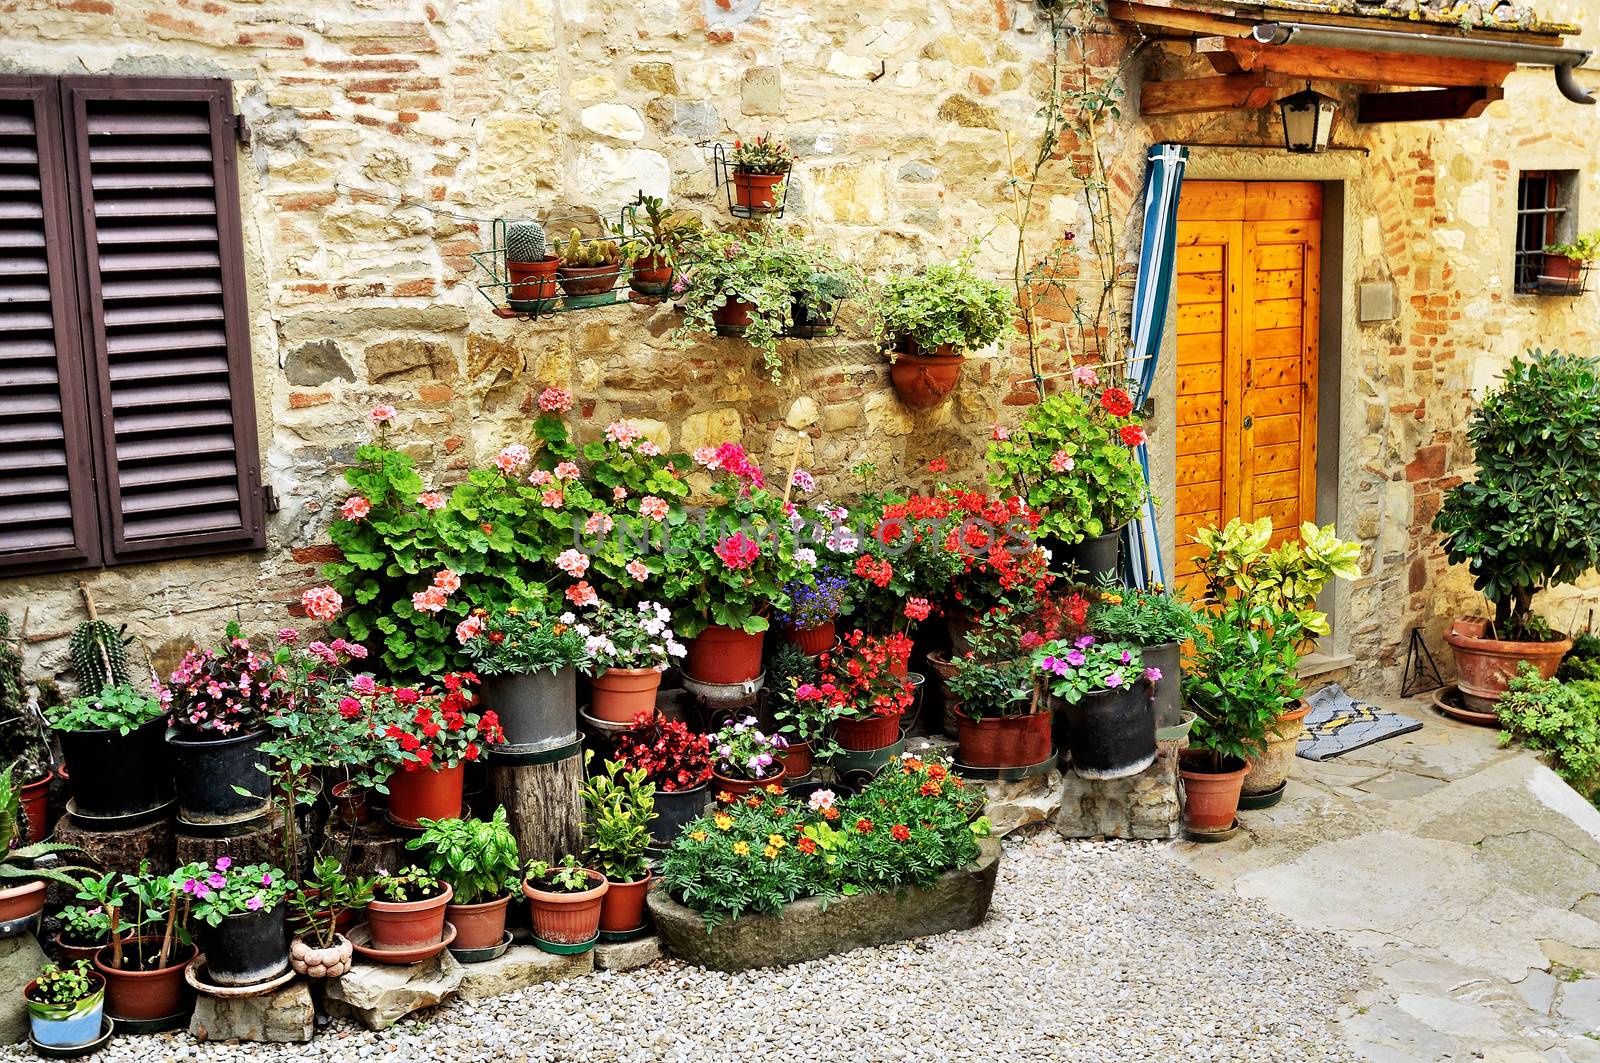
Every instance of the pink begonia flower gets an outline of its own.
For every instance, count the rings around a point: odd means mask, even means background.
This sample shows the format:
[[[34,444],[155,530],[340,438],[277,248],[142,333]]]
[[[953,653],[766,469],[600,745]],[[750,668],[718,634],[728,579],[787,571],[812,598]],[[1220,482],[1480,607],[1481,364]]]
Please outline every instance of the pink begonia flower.
[[[354,677],[351,682],[352,688],[358,693],[365,696],[372,696],[376,690],[375,679],[369,675],[362,674]]]
[[[290,644],[294,644],[298,642],[300,635],[297,629],[286,627],[279,629],[277,634],[278,640],[283,643]]]

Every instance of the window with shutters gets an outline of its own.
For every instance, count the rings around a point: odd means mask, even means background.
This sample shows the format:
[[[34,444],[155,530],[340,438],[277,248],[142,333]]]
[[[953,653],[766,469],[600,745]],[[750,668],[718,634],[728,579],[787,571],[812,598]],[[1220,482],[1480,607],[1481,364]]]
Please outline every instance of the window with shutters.
[[[213,79],[0,77],[0,575],[259,548],[264,543],[246,312],[230,85]]]

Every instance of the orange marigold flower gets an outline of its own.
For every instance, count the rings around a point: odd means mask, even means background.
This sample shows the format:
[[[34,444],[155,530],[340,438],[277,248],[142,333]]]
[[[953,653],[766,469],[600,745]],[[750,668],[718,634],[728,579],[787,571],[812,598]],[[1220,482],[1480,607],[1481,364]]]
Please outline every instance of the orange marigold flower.
[[[775,796],[780,795],[784,792],[782,787],[775,783],[766,785],[765,790],[767,793]]]
[[[862,834],[870,834],[874,828],[874,824],[870,819],[863,817],[858,820],[855,826],[857,831]]]
[[[910,829],[904,824],[895,824],[891,829],[891,835],[895,840],[904,842],[910,838]]]
[[[803,837],[797,843],[797,848],[804,854],[811,855],[815,853],[817,849],[817,845],[812,839]]]

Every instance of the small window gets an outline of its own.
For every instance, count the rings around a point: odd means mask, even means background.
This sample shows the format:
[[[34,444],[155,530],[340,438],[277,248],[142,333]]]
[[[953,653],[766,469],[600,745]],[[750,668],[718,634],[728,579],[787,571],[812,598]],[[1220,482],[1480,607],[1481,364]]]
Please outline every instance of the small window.
[[[1518,190],[1515,253],[1515,291],[1524,295],[1541,292],[1540,274],[1543,262],[1543,247],[1569,239],[1576,233],[1576,194],[1578,174],[1576,170],[1533,170],[1520,173]]]

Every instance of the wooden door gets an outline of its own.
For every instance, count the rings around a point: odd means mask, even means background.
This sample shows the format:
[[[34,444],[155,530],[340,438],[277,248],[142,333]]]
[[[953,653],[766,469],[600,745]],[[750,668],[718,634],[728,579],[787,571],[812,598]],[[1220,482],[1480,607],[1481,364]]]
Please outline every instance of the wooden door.
[[[1301,522],[1315,519],[1316,427],[1322,189],[1316,182],[1185,182],[1180,199],[1176,272],[1178,373],[1176,514],[1178,583],[1192,587],[1197,584],[1192,537],[1198,529],[1237,518],[1272,517],[1275,543],[1293,535]]]

